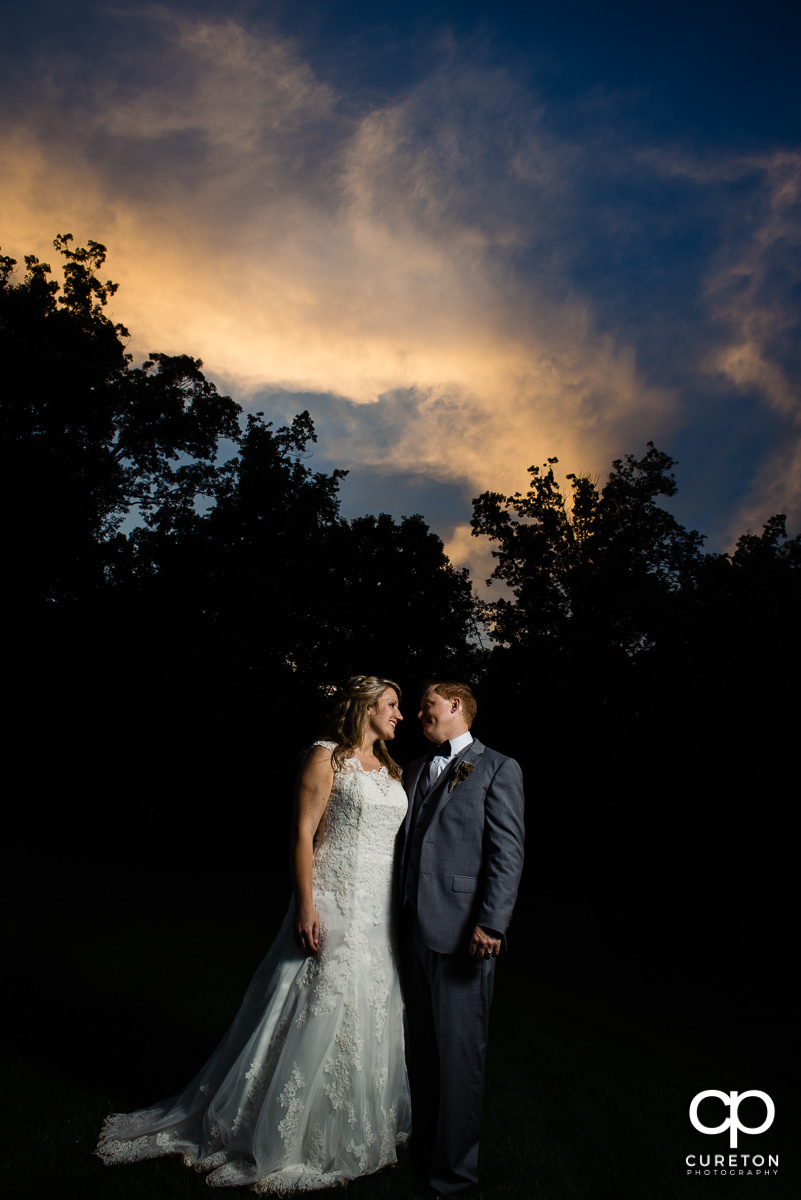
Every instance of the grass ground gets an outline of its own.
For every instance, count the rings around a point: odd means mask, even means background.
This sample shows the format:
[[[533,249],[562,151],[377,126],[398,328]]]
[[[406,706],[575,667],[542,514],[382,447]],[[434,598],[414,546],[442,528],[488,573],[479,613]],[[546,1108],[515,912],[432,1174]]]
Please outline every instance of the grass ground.
[[[522,952],[523,929],[515,929],[510,956],[499,968],[493,1016],[482,1149],[482,1196],[539,1200],[752,1200],[795,1200],[801,1193],[797,1130],[801,1109],[789,1054],[787,1009],[778,1012],[756,987],[734,1006],[729,976],[683,978],[677,954],[641,953],[633,960],[613,938],[599,940],[597,910],[585,922],[595,933],[576,940],[581,924],[563,915],[561,936],[545,913],[551,936],[535,955]],[[218,881],[219,899],[213,902],[190,875],[137,899],[128,880],[98,896],[90,887],[59,905],[26,902],[25,918],[7,947],[13,989],[24,1001],[16,1020],[6,1023],[4,1132],[8,1138],[0,1182],[4,1200],[175,1200],[210,1195],[203,1178],[173,1159],[105,1169],[91,1154],[104,1115],[150,1103],[186,1082],[223,1032],[273,931],[233,880]],[[687,1176],[686,1154],[729,1153],[727,1136],[704,1137],[690,1126],[687,1113],[692,1096],[705,1088],[766,1090],[777,1104],[775,1126],[759,1138],[741,1137],[739,1151],[781,1154],[778,1176]],[[349,1185],[354,1200],[412,1200],[422,1194],[411,1172],[403,1166]]]

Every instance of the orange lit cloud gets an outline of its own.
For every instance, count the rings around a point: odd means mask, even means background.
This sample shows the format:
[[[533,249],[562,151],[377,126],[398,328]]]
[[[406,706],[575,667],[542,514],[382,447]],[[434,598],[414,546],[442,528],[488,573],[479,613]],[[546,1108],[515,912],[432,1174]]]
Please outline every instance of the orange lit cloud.
[[[246,404],[261,388],[332,393],[363,405],[379,405],[402,390],[414,399],[391,439],[379,445],[351,430],[350,453],[359,462],[468,483],[473,491],[524,487],[527,466],[555,453],[567,469],[603,471],[613,456],[670,435],[677,422],[676,392],[644,377],[631,343],[600,327],[592,300],[571,285],[548,238],[549,221],[571,201],[576,150],[544,133],[537,104],[504,73],[447,63],[394,100],[353,116],[285,39],[246,30],[241,24],[172,17],[163,12],[154,17],[161,40],[142,76],[101,75],[81,91],[61,72],[26,118],[0,135],[6,169],[0,184],[6,253],[36,252],[52,262],[51,236],[66,231],[109,245],[108,274],[122,283],[113,315],[132,329],[137,358],[154,349],[201,356],[209,374]],[[709,365],[739,386],[746,379],[777,404],[783,387],[744,308],[737,337]],[[534,245],[541,247],[548,269],[521,277],[514,256]],[[449,547],[458,561],[477,560],[464,524],[455,530]],[[726,286],[710,280],[710,305],[723,305]]]

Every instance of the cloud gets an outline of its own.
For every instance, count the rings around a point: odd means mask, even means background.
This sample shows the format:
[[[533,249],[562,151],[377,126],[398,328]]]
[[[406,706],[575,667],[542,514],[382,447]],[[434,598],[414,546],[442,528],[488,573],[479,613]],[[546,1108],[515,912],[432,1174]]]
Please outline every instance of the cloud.
[[[565,141],[550,131],[547,105],[513,74],[449,46],[426,75],[387,98],[353,102],[316,77],[292,40],[229,20],[191,18],[158,8],[148,17],[146,55],[131,24],[131,43],[86,78],[82,63],[60,62],[30,80],[29,102],[0,137],[6,171],[0,186],[7,253],[45,252],[54,233],[68,231],[109,245],[109,274],[121,283],[114,316],[132,328],[137,356],[156,349],[200,355],[213,378],[246,402],[268,389],[338,396],[341,427],[326,450],[345,468],[354,460],[381,476],[399,472],[456,485],[460,494],[525,487],[527,466],[556,454],[567,469],[605,471],[610,459],[651,439],[668,442],[682,418],[678,383],[645,367],[635,311],[627,310],[602,264],[593,276],[579,269],[599,245],[643,244],[653,235],[644,215],[603,196],[609,179],[628,170],[633,155]],[[751,169],[770,181],[758,215],[750,209],[714,261],[706,264],[696,298],[718,332],[710,340],[696,321],[698,364],[794,413],[788,375],[771,341],[787,307],[782,286],[770,300],[770,255],[790,230],[789,202],[797,168],[777,160]],[[692,164],[658,157],[638,164],[642,177],[689,177],[702,191],[741,177],[730,163],[707,179]],[[668,296],[651,327],[680,320]],[[462,557],[470,544],[454,518],[452,548]],[[747,266],[751,291],[736,282]]]
[[[719,193],[722,185],[736,186],[743,196],[734,222],[731,207],[726,211],[724,235],[719,248],[709,263],[705,287],[710,323],[717,336],[712,339],[702,368],[711,376],[722,377],[740,393],[750,394],[785,419],[785,438],[756,468],[747,490],[731,520],[730,532],[732,539],[745,528],[759,528],[769,514],[780,511],[790,514],[793,526],[801,523],[801,395],[798,385],[801,351],[799,347],[797,297],[801,288],[801,210],[801,152],[774,151],[763,155],[750,155],[700,163],[675,157],[663,159],[662,167],[671,174],[686,176]]]
[[[755,388],[768,404],[797,422],[801,419],[801,397],[782,361],[782,342],[788,333],[794,344],[799,314],[786,304],[786,294],[801,285],[801,265],[796,251],[801,244],[801,216],[798,208],[801,197],[801,154],[778,153],[758,159],[744,159],[728,168],[759,176],[761,185],[753,204],[756,209],[747,235],[724,246],[707,284],[715,320],[728,329],[727,344],[711,358],[709,369],[724,373],[741,390]],[[775,287],[777,273],[782,276],[780,287]]]

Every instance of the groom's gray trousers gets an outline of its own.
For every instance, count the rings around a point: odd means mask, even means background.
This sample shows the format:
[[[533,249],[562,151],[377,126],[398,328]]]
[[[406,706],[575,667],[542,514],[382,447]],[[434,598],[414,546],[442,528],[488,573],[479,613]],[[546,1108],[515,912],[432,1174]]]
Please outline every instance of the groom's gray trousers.
[[[429,789],[425,787],[429,758],[417,760],[407,770],[406,785],[410,808],[399,841],[397,909],[400,920],[401,964],[408,1032],[407,1056],[412,1094],[412,1155],[415,1166],[436,1191],[455,1196],[478,1182],[478,1154],[489,1016],[496,959],[468,953],[475,926],[504,935],[513,911],[523,860],[523,791],[520,765],[474,740],[456,756]]]
[[[470,957],[466,948],[459,954],[442,954],[428,948],[420,934],[415,908],[406,903],[401,924],[401,951],[408,1036],[407,1054],[412,1100],[412,1150],[414,1165],[438,1192],[454,1196],[478,1183],[478,1155],[490,1007],[494,980],[495,959]]]

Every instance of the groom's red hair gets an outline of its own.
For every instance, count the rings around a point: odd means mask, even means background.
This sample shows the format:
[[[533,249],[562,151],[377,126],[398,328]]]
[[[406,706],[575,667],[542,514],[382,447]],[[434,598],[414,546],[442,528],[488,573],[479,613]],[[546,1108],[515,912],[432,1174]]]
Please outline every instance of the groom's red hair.
[[[427,683],[426,688],[432,688],[442,697],[447,700],[458,697],[461,701],[462,711],[468,730],[471,726],[477,711],[477,702],[471,688],[465,683],[454,681],[440,681],[434,680]]]

